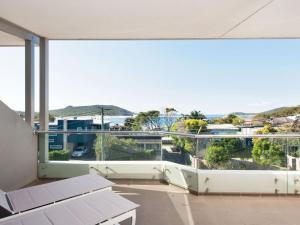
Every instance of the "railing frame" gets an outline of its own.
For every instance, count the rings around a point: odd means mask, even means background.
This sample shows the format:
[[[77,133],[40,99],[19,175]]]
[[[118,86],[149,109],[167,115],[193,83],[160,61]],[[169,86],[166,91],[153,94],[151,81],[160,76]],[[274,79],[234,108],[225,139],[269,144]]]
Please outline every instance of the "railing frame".
[[[39,176],[49,178],[62,178],[81,175],[87,173],[98,171],[99,174],[105,176],[110,179],[146,179],[163,180],[168,183],[190,190],[193,193],[212,194],[216,193],[237,194],[300,194],[300,171],[283,171],[261,170],[212,170],[198,169],[187,166],[161,160],[159,161],[50,161],[39,164]],[[287,140],[290,138],[300,138],[300,134],[268,134],[246,135],[211,135],[209,134],[197,135],[173,132],[157,131],[110,131],[88,130],[83,131],[71,130],[62,130],[40,131],[36,130],[34,133],[42,136],[46,134],[105,134],[116,135],[120,137],[125,136],[149,135],[156,136],[176,136],[194,138],[199,143],[202,139],[227,138],[282,138]]]
[[[171,135],[184,137],[188,137],[198,139],[221,138],[300,138],[300,133],[286,134],[232,134],[217,134],[219,135],[211,134],[199,134],[199,135],[184,133],[175,132],[157,131],[112,131],[90,130],[85,130],[81,131],[75,130],[51,130],[47,131],[39,130],[34,130],[34,134],[89,134],[109,134],[113,135],[124,136],[145,135],[149,135],[162,136]]]

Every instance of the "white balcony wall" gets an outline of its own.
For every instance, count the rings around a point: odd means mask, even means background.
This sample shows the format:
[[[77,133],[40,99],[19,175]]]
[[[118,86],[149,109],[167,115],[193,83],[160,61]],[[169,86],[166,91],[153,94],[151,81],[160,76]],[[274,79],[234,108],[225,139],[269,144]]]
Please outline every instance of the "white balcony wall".
[[[59,162],[39,163],[39,169],[38,167],[39,173],[39,177],[42,178],[68,178],[87,174],[90,172],[89,169],[89,163],[84,161],[68,162],[63,161]]]
[[[39,164],[39,173],[41,177],[52,178],[64,178],[81,175],[89,173],[97,173],[109,179],[144,179],[163,180],[170,184],[192,191],[193,193],[208,194],[216,194],[220,193],[229,194],[300,194],[300,171],[291,171],[243,170],[202,170],[170,162],[162,161],[92,161],[53,161],[46,163]]]
[[[0,172],[0,189],[7,191],[19,188],[31,182],[37,178],[37,137],[33,135],[32,128],[23,120],[12,110],[1,101],[0,102]]]
[[[163,179],[163,170],[164,172],[163,164],[159,161],[107,161],[53,161],[46,163],[39,163],[39,173],[40,177],[51,178],[64,178],[82,175],[89,173],[97,173],[109,179],[150,179],[159,180]]]
[[[287,194],[287,187],[288,173],[285,171],[276,171],[236,170],[198,170],[198,181],[199,193],[218,193],[251,194]]]
[[[163,178],[163,168],[161,162],[149,161],[150,162],[144,161],[135,162],[129,161],[117,161],[107,162],[105,163],[106,167],[106,175],[108,178],[115,179],[152,179],[159,180]]]
[[[168,183],[181,187],[185,189],[188,189],[194,192],[198,192],[198,180],[197,169],[191,167],[170,162],[165,162],[165,171],[164,176],[165,174],[165,179]]]
[[[300,171],[289,171],[288,174],[287,182],[288,194],[300,194]]]

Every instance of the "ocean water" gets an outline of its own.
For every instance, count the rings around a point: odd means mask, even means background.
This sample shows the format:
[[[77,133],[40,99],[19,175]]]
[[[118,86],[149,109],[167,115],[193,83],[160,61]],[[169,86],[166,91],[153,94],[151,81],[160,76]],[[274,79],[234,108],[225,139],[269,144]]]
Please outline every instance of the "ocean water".
[[[125,119],[131,116],[105,116],[104,119],[105,122],[110,122],[110,124],[111,126],[116,125],[124,125]],[[224,117],[224,115],[220,114],[208,114],[210,115],[205,115],[207,119],[211,120],[211,119]],[[165,117],[161,116],[163,117],[160,117],[160,123],[163,127],[165,123]],[[171,118],[174,120],[174,123],[180,116],[176,117]]]

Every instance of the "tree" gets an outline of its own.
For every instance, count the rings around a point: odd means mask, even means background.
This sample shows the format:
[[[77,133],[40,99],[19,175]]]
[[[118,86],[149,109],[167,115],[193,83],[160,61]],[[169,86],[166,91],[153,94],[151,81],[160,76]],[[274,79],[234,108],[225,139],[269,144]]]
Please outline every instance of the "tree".
[[[183,123],[184,125],[185,130],[190,133],[198,134],[201,132],[205,132],[207,129],[207,122],[203,120],[193,119],[189,119],[182,121],[178,121],[177,123],[173,124],[172,129],[173,131],[177,131],[179,122],[180,123]],[[175,137],[171,137],[174,139],[176,147],[182,151],[188,152],[188,153],[192,154],[196,154],[197,145],[197,141],[196,143],[195,139],[187,137],[181,137],[173,136]]]
[[[160,129],[161,125],[159,115],[160,117],[160,112],[155,110],[150,110],[152,111],[144,112],[140,112],[135,118],[135,126],[140,128],[144,127],[148,130],[153,130]]]
[[[49,122],[54,122],[55,121],[55,117],[53,115],[49,114],[48,116]],[[34,119],[35,121],[39,121],[40,119],[40,114],[39,113],[35,113]]]
[[[238,117],[233,118],[232,120],[232,124],[236,126],[238,125],[242,125],[245,121],[245,120],[237,116]]]
[[[223,118],[217,118],[213,120],[213,123],[218,124],[227,124],[240,125],[244,123],[244,120],[238,116],[234,114],[230,114],[225,117]]]
[[[167,131],[170,131],[172,127],[175,122],[174,117],[175,116],[177,112],[176,109],[172,108],[165,108],[164,113],[165,117],[164,117],[166,128],[167,126]]]
[[[200,112],[202,111],[198,111],[194,110],[195,111],[192,111],[188,117],[189,119],[193,119],[202,120],[206,119],[205,115]]]
[[[277,131],[275,128],[274,129],[270,123],[265,123],[264,127],[256,132],[258,134],[263,134],[276,133]]]
[[[131,117],[129,117],[125,119],[124,124],[125,129],[130,131],[133,130],[134,130],[135,123],[135,119]]]
[[[172,136],[173,139],[175,143],[177,149],[183,152],[187,152],[188,153],[194,155],[196,154],[197,145],[197,141],[194,140],[196,139],[186,137]]]
[[[55,121],[55,117],[53,115],[49,114],[49,122],[54,122]]]
[[[205,116],[198,111],[194,111],[189,115],[183,115],[182,118],[173,124],[170,130],[174,131],[185,132],[185,131],[191,133],[198,134],[201,132],[205,132],[207,129],[207,122],[202,119],[195,119],[196,118],[205,118]],[[187,152],[191,154],[195,154],[196,152],[197,147],[197,143],[194,139],[186,137],[172,137],[175,141],[176,147],[182,151],[183,151]]]
[[[201,132],[205,132],[207,129],[207,122],[203,120],[199,119],[188,119],[184,121],[184,123],[185,127],[188,132],[193,133],[199,134]]]

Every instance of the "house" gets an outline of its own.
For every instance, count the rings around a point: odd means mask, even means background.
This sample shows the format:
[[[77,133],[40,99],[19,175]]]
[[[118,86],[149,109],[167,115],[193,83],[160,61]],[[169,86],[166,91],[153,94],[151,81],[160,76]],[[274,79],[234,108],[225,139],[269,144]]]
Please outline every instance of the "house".
[[[295,121],[291,118],[287,117],[274,117],[276,118],[272,118],[267,121],[268,122],[274,126],[278,126],[291,123]]]
[[[49,123],[49,131],[85,131],[92,130],[94,131],[101,130],[101,121],[98,117],[88,116],[82,116],[80,117],[71,117],[59,118],[54,121],[56,122]],[[97,134],[71,134],[51,133],[48,135],[49,139],[49,150],[60,150],[65,149],[72,150],[78,146],[87,146],[91,148],[93,144]],[[104,130],[109,130],[109,121],[104,124]],[[35,124],[36,129],[39,129],[39,124]]]

